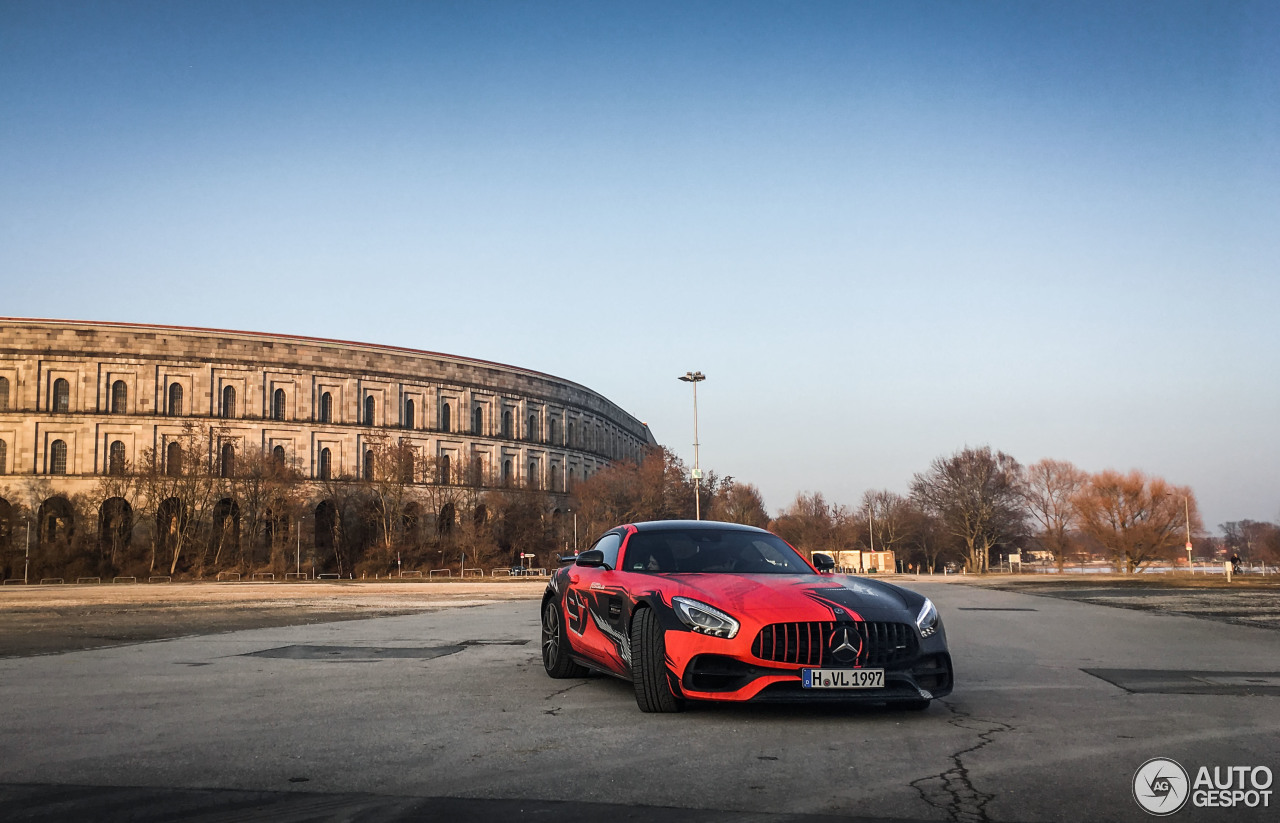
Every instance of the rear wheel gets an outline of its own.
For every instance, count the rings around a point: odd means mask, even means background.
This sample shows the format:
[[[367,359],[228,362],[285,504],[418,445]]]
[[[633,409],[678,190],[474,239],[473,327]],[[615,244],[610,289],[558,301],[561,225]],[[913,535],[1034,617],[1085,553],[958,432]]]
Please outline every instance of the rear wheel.
[[[588,668],[571,661],[569,644],[564,632],[563,621],[554,600],[548,600],[544,606],[542,616],[542,656],[545,670],[550,677],[560,679],[580,678],[588,675]]]
[[[666,664],[664,632],[651,608],[643,608],[636,612],[632,622],[630,638],[631,664],[634,688],[638,705],[643,712],[678,712],[684,709],[684,700],[674,693],[670,680],[670,674]]]

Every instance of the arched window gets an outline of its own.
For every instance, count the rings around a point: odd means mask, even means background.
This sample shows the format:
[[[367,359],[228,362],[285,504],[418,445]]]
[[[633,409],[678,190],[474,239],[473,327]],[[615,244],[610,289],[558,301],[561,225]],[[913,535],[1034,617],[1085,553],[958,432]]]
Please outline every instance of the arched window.
[[[472,422],[472,432],[474,435],[478,435],[482,434],[483,428],[483,408],[478,406],[473,409]]]
[[[553,444],[557,443],[557,424],[558,422],[554,417],[548,421],[548,430],[549,442]]]
[[[442,408],[440,419],[440,431],[451,431],[451,410],[449,404],[445,403]]]
[[[411,399],[406,399],[404,407],[404,427],[408,429],[413,429],[415,425],[415,402]]]
[[[281,421],[285,420],[286,406],[286,394],[283,388],[278,388],[273,392],[272,413],[272,419]]]
[[[320,480],[327,480],[331,479],[332,473],[332,461],[331,450],[326,447],[321,450],[319,458],[319,464],[318,475]]]
[[[512,464],[510,460],[506,460],[503,462],[502,473],[502,482],[504,486],[510,485],[511,478]]]
[[[10,384],[7,377],[0,377],[0,412],[9,411],[9,402]]]
[[[319,422],[328,424],[332,422],[332,395],[328,392],[324,392],[321,396],[320,401]]]
[[[549,489],[552,491],[559,491],[559,468],[555,465],[551,465],[549,473]]]
[[[224,443],[221,448],[220,461],[220,476],[224,478],[229,478],[234,476],[235,451],[233,443]]]
[[[50,474],[61,475],[67,474],[67,460],[68,450],[65,442],[59,439],[54,441],[51,445],[50,450]]]
[[[503,411],[502,420],[502,437],[510,439],[512,436],[512,414],[510,410]]]
[[[527,438],[531,441],[536,441],[538,437],[538,419],[536,414],[531,414],[528,419]]]
[[[538,465],[536,462],[529,462],[528,481],[528,487],[535,489],[539,488]]]
[[[364,402],[364,424],[370,426],[375,424],[376,401],[373,395],[366,395]]]
[[[574,439],[574,424],[570,421],[567,425],[567,446],[574,447],[577,445]]]
[[[126,449],[125,445],[121,440],[112,441],[109,447],[108,462],[108,474],[113,475],[122,475],[125,473]]]
[[[126,383],[122,380],[115,380],[112,386],[110,411],[114,414],[126,414],[128,410],[127,405],[127,401],[128,389]]]
[[[170,385],[168,395],[168,414],[171,416],[181,416],[183,413],[183,389],[181,385],[175,382]]]
[[[286,461],[286,453],[283,445],[276,445],[271,451],[273,467],[274,471],[280,471],[284,469]]]
[[[181,476],[183,469],[183,452],[180,444],[176,441],[168,444],[166,456],[166,473],[168,476],[175,477]]]
[[[228,419],[236,417],[236,392],[233,386],[228,385],[224,387],[222,394],[222,401],[221,416]]]
[[[442,484],[448,484],[450,481],[450,456],[444,455],[439,458],[438,465],[438,482]]]
[[[375,456],[373,450],[366,450],[364,457],[364,479],[368,481],[375,481]]]
[[[62,378],[58,378],[54,383],[53,390],[53,405],[52,410],[56,413],[64,413],[69,411],[70,401],[70,389],[68,381]]]
[[[0,475],[7,474],[7,444],[4,440],[0,440]]]

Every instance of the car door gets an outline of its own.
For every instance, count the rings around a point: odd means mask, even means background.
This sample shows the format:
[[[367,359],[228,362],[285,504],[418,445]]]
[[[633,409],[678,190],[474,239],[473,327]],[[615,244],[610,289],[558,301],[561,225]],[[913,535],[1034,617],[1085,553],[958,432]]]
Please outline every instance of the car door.
[[[582,654],[615,672],[625,674],[627,670],[626,660],[629,656],[629,640],[622,628],[625,622],[625,594],[622,589],[620,575],[615,570],[624,533],[616,531],[604,534],[590,549],[602,552],[604,559],[604,566],[584,566],[575,564],[568,571],[569,586],[566,595],[566,624],[569,631],[574,633],[573,646]]]

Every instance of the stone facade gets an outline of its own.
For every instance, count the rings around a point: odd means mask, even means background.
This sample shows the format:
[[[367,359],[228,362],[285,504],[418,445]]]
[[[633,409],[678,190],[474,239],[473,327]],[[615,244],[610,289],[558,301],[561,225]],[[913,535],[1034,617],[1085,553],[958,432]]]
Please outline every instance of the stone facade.
[[[485,484],[525,486],[560,493],[615,460],[636,459],[655,442],[646,425],[597,393],[575,383],[527,369],[437,353],[324,339],[194,328],[0,318],[0,474],[45,477],[55,492],[76,493],[110,470],[112,453],[136,465],[147,448],[162,457],[191,421],[209,433],[215,461],[224,447],[282,452],[309,478],[362,476],[365,455],[374,444],[392,439],[413,446],[423,457],[471,467]]]

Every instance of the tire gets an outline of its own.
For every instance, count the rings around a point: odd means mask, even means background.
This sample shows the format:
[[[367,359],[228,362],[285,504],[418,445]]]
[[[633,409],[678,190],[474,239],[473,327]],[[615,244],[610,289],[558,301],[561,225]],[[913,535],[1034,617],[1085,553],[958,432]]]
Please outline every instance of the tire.
[[[638,705],[641,711],[649,713],[666,713],[683,711],[685,701],[674,693],[665,659],[664,632],[651,608],[642,608],[636,612],[633,618],[630,635],[631,664],[633,684]]]
[[[582,678],[588,676],[588,668],[571,661],[569,642],[565,636],[563,620],[554,600],[548,600],[543,607],[542,618],[542,655],[545,671],[551,677],[557,679],[567,679]]]

